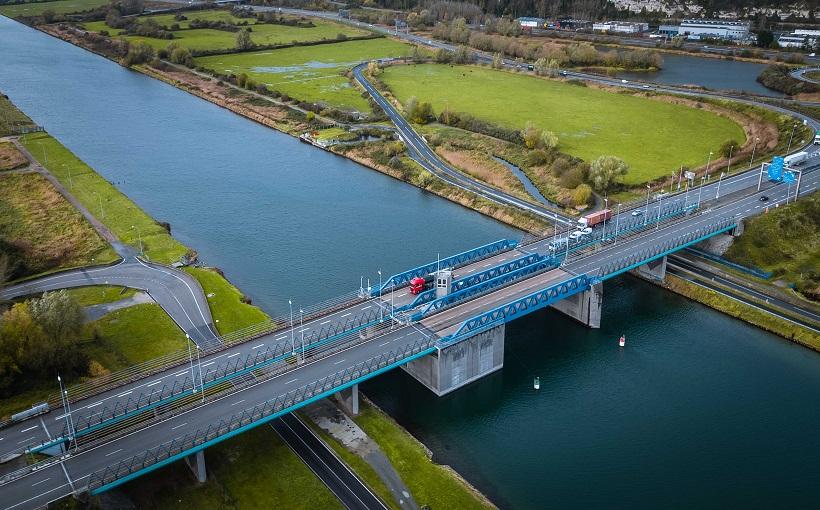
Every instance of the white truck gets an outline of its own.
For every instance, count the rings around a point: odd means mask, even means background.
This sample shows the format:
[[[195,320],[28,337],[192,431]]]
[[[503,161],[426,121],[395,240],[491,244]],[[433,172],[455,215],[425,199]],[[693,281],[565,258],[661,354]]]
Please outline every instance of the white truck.
[[[784,165],[787,167],[795,167],[805,162],[808,158],[808,152],[802,151],[791,155],[784,158]]]

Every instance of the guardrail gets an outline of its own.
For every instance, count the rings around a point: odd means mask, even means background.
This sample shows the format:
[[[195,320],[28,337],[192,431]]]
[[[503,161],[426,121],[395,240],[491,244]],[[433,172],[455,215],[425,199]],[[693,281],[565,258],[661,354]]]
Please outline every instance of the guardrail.
[[[379,355],[261,403],[233,415],[229,418],[169,442],[163,443],[147,450],[141,454],[94,472],[89,477],[87,489],[94,495],[114,487],[139,475],[217,443],[251,428],[260,425],[307,404],[433,351],[436,339],[431,335],[425,337],[404,348]]]

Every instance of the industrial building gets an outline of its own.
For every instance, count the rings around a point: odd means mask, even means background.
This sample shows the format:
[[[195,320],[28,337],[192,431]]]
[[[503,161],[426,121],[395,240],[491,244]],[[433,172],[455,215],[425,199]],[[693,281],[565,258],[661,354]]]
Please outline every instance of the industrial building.
[[[649,27],[647,23],[615,21],[608,21],[606,22],[594,23],[592,27],[593,31],[598,32],[629,34],[639,34],[648,31]]]
[[[801,29],[793,31],[791,34],[782,34],[778,39],[779,46],[783,48],[805,48],[803,47],[813,48],[820,37],[820,30],[810,30]]]
[[[709,38],[739,41],[748,39],[750,35],[750,22],[701,19],[687,19],[682,22],[679,28],[679,35],[683,35],[690,39],[698,39]]]

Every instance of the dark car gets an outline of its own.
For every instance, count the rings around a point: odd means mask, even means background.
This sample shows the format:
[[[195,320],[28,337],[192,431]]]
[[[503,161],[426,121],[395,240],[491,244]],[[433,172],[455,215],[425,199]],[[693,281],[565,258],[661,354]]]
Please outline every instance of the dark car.
[[[769,200],[769,197],[765,195],[762,195],[759,199],[760,202],[765,202]]]

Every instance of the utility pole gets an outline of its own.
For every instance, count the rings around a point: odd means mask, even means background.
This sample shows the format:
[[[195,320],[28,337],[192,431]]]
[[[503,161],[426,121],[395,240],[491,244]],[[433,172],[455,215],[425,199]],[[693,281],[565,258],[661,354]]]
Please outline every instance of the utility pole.
[[[295,339],[294,334],[293,317],[293,313],[292,302],[289,298],[288,302],[290,311],[290,327],[291,331],[292,349],[292,353],[295,353]]]
[[[790,148],[793,138],[794,132],[796,128],[797,124],[793,124],[793,128],[791,132],[790,137],[787,148],[786,154],[788,154],[790,150]]]
[[[724,175],[724,173],[722,171],[719,178],[719,180],[716,193],[716,199],[719,199],[720,195],[720,187],[722,179],[722,178]]]
[[[708,181],[709,178],[709,174],[711,159],[713,153],[714,152],[710,151],[708,160],[707,161],[707,165],[706,169],[705,176]]]
[[[751,156],[749,165],[749,169],[753,168],[752,167],[753,162],[757,144],[759,141],[759,137],[756,137],[755,140],[753,147],[752,155]]]
[[[197,391],[195,381],[195,376],[192,358],[191,343],[190,335],[186,333],[185,335],[188,348],[189,358],[190,364],[190,368],[192,383],[192,392],[194,395]]]
[[[617,205],[616,224],[615,228],[614,245],[617,245],[617,238],[619,230],[619,224],[620,208],[621,204],[620,201]]]
[[[604,216],[604,219],[602,227],[602,235],[601,242],[605,241],[606,225],[606,216]],[[608,197],[605,196],[604,200],[605,202],[605,210],[608,209]]]
[[[301,359],[303,364],[305,360],[304,334],[303,321],[303,310],[300,306],[300,324],[301,344],[301,348],[302,354]]]
[[[647,184],[646,204],[644,216],[644,226],[645,226],[648,220],[648,213],[649,197],[651,186]]]
[[[379,306],[380,314],[379,321],[382,322],[383,320],[383,310],[381,301],[382,295],[382,273],[380,269],[378,270],[379,280]]]

